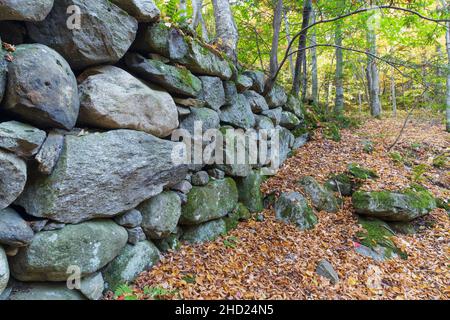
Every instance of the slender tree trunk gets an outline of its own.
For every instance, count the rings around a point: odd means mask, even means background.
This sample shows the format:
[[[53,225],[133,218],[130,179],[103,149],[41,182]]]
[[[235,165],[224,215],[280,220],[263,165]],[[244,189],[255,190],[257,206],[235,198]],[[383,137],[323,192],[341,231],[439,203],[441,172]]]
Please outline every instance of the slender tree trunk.
[[[312,97],[313,103],[314,105],[318,105],[319,99],[319,92],[318,77],[317,56],[317,52],[316,47],[315,47],[311,49],[311,77]],[[311,40],[311,45],[315,45],[317,44],[316,35],[316,31],[314,28],[312,33]],[[312,24],[314,24],[316,20],[315,12],[316,11],[312,10]]]
[[[446,103],[446,128],[447,132],[450,132],[450,22],[446,22],[446,48],[448,60],[447,69],[447,79],[446,86],[447,84]],[[450,4],[445,0],[443,0],[443,2],[444,8],[447,13],[450,13]]]
[[[221,47],[229,58],[237,65],[237,45],[239,37],[237,27],[234,20],[231,9],[230,5],[229,0],[212,0],[214,11],[216,31],[216,37],[218,41],[219,47]]]
[[[283,14],[285,29],[287,42],[290,43],[291,41],[290,28],[290,24],[288,19],[286,10],[283,10]],[[289,55],[288,59],[292,78],[294,77],[294,73],[295,73],[293,60],[292,55]]]
[[[298,51],[296,60],[295,71],[294,75],[292,92],[295,96],[299,96],[301,81],[301,75],[303,60],[305,56],[305,52],[307,31],[305,31],[300,35],[299,40]],[[305,0],[303,9],[303,13],[302,30],[306,28],[309,24],[310,14],[312,10],[312,0]]]
[[[186,17],[187,11],[187,4],[186,0],[180,0],[180,4],[179,8],[180,12],[180,16]]]
[[[372,117],[380,117],[382,112],[381,105],[380,96],[379,76],[376,61],[371,55],[367,55],[368,59],[367,72],[366,70],[369,93],[369,103]],[[369,53],[376,55],[376,37],[375,30],[369,29],[367,35],[369,46]]]
[[[301,80],[302,86],[301,97],[302,101],[306,102],[307,98],[308,82],[307,56],[305,51],[305,54],[303,58],[302,68],[301,75],[302,73]]]
[[[344,99],[343,76],[343,50],[340,48],[336,48],[336,62],[335,85],[336,91],[334,111],[337,115],[343,112],[344,106]],[[342,44],[342,26],[341,21],[336,22],[335,39],[335,44],[340,47]]]
[[[395,70],[396,69],[392,68],[391,81],[391,96],[392,104],[393,116],[396,117],[397,115],[397,106],[396,91],[395,74]]]
[[[358,99],[359,109],[359,113],[362,113],[362,94],[359,90],[358,95]]]
[[[202,12],[203,0],[192,0],[193,12],[193,13],[192,27],[195,31],[200,23],[201,29],[201,36],[204,42],[209,42],[209,38]]]
[[[283,10],[283,0],[278,0],[274,11],[273,26],[273,35],[271,52],[270,57],[270,78],[274,77],[277,71],[278,67],[278,54],[279,38],[281,26]]]

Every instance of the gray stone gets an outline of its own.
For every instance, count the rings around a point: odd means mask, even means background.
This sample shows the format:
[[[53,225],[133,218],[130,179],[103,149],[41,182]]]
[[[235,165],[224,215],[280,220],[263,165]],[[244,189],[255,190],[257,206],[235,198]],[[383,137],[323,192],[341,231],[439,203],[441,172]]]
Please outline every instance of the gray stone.
[[[167,237],[163,239],[155,240],[153,240],[154,243],[158,248],[161,252],[166,252],[170,250],[175,251],[179,249],[181,245],[180,240],[180,239],[182,235],[182,229],[178,227],[177,227],[176,231]]]
[[[219,169],[215,168],[208,170],[208,172],[209,176],[215,179],[219,179],[218,180],[226,178],[225,177],[225,172]]]
[[[0,3],[0,20],[32,21],[40,21],[44,20],[51,10],[53,5],[54,0],[43,0],[39,1],[21,0],[2,0]]]
[[[133,246],[134,245],[127,245],[123,250],[120,255],[111,262],[105,270],[103,274],[105,280],[108,284],[108,289],[115,291],[119,285],[128,283],[134,280],[140,273],[149,269],[157,263],[160,259],[160,253],[156,246],[151,241],[142,241]]]
[[[42,231],[48,222],[48,220],[46,219],[41,219],[43,220],[38,220],[30,221],[29,224],[30,227],[34,233],[37,233]]]
[[[296,137],[294,142],[293,149],[296,150],[304,146],[308,142],[309,138],[309,133],[305,133],[298,137]]]
[[[135,245],[139,242],[146,240],[146,237],[144,232],[142,228],[140,227],[137,227],[133,228],[129,228],[127,229],[128,235],[128,243]]]
[[[11,208],[7,208],[0,211],[0,244],[2,244],[16,247],[20,247],[28,245],[31,241],[34,235],[33,231],[26,222],[26,221],[22,219],[20,215]]]
[[[14,60],[8,64],[8,77],[6,95],[1,107],[33,125],[44,128],[61,128],[70,130],[74,127],[79,111],[79,102],[76,78],[64,58],[55,51],[44,45],[38,44],[24,44],[18,46],[14,54]]]
[[[324,211],[334,213],[339,210],[339,200],[335,197],[333,192],[322,186],[312,177],[302,177],[298,183],[302,188],[304,192],[310,199],[315,208],[320,211]]]
[[[78,78],[81,82],[79,87],[80,97],[80,113],[78,122],[82,125],[91,126],[95,128],[114,129],[120,128],[137,130],[152,134],[158,137],[166,137],[179,126],[177,108],[171,96],[158,88],[147,85],[120,68],[112,66],[93,67],[85,72]]]
[[[255,124],[255,118],[248,101],[244,95],[239,94],[235,102],[229,105],[224,106],[220,114],[220,120],[224,123],[232,125],[240,128],[247,129],[253,128]]]
[[[141,212],[135,209],[132,209],[120,215],[115,217],[114,220],[116,223],[124,227],[129,228],[139,227],[142,222],[142,216]]]
[[[201,76],[200,78],[202,82],[202,90],[201,97],[206,103],[206,105],[214,110],[219,111],[222,106],[226,103],[225,97],[225,93],[222,81],[221,79],[217,77]]]
[[[339,277],[337,273],[334,269],[332,265],[326,260],[321,260],[318,264],[316,270],[317,274],[326,278],[329,279],[332,284],[337,284],[339,281]]]
[[[244,91],[244,95],[247,99],[251,107],[252,111],[252,112],[257,114],[270,109],[264,97],[252,90],[250,90],[245,92]]]
[[[44,21],[37,23],[27,23],[27,29],[32,40],[50,46],[66,58],[73,69],[80,70],[93,65],[115,63],[124,56],[134,40],[136,35],[138,24],[136,20],[121,9],[107,0],[57,0],[54,5],[52,10]],[[67,27],[67,23],[76,23],[67,13],[67,8],[74,5],[80,9],[80,28],[73,30]]]
[[[90,300],[100,300],[102,297],[105,286],[104,280],[102,274],[99,272],[87,276],[82,279],[80,285],[80,291],[84,296]]]
[[[295,138],[293,134],[287,129],[283,127],[278,126],[274,129],[278,132],[279,136],[279,150],[278,157],[279,155],[280,164],[284,163],[284,162],[288,157],[290,153],[292,147],[295,141]]]
[[[355,184],[353,180],[348,174],[342,173],[340,174],[334,175],[329,178],[325,184],[325,187],[335,192],[339,192],[342,196],[350,196],[352,195]]]
[[[41,232],[35,235],[31,243],[28,247],[21,248],[17,256],[10,258],[10,264],[11,272],[14,277],[21,281],[66,281],[69,275],[67,271],[70,266],[78,266],[82,276],[92,274],[105,266],[117,256],[125,245],[127,241],[127,232],[123,227],[119,226],[110,220],[97,220],[74,225],[67,225],[64,229],[53,231]]]
[[[179,118],[184,118],[190,114],[191,113],[190,109],[182,106],[177,106],[177,109]]]
[[[5,60],[6,52],[3,48],[4,47],[0,47],[0,102],[2,102],[4,95],[6,91],[7,79],[7,75],[8,63],[6,59]],[[1,38],[0,36],[0,40],[1,42]]]
[[[236,82],[236,86],[239,93],[243,93],[244,92],[253,86],[253,79],[243,74],[242,74],[238,76]]]
[[[277,126],[280,124],[282,115],[282,108],[274,108],[276,109],[267,110],[262,112],[262,116],[263,115],[271,119],[274,125]]]
[[[219,114],[215,111],[211,109],[207,108],[191,108],[191,114],[186,117],[180,124],[180,128],[185,129],[194,137],[194,128],[196,121],[198,124],[203,133],[209,129],[218,129],[220,126],[220,121]]]
[[[279,85],[275,84],[270,92],[265,97],[268,104],[270,108],[275,108],[284,106],[287,103],[288,97],[284,89]]]
[[[64,223],[50,222],[48,223],[47,223],[43,229],[43,231],[53,231],[63,229],[66,225]]]
[[[355,252],[356,252],[361,255],[372,259],[378,262],[382,262],[392,258],[393,259],[398,258],[398,255],[391,250],[382,246],[378,245],[373,247],[374,248],[370,248],[361,244],[358,244],[355,248]]]
[[[153,1],[154,0],[109,0],[113,3],[119,7],[124,10],[130,15],[134,17],[139,22],[153,22],[158,20],[160,16],[160,11]]]
[[[209,176],[207,172],[205,171],[199,171],[192,175],[192,185],[197,186],[204,186],[208,184],[209,180]]]
[[[164,192],[142,203],[138,208],[142,212],[143,217],[142,228],[149,239],[161,239],[166,237],[175,230],[181,215],[181,200],[175,192]]]
[[[283,111],[281,115],[280,124],[282,126],[290,130],[292,130],[294,129],[301,124],[301,121],[292,113],[287,111]]]
[[[163,22],[150,25],[139,32],[136,40],[134,49],[147,53],[156,53],[171,59],[171,60],[184,65],[192,72],[200,75],[217,76],[224,80],[230,79],[232,75],[232,70],[228,62],[195,39],[192,41],[187,41],[184,35],[179,30],[165,26]]]
[[[38,171],[49,176],[53,171],[60,157],[64,144],[65,139],[64,135],[56,131],[50,131],[45,141],[37,154],[35,158],[38,164]]]
[[[5,151],[0,150],[0,210],[1,210],[7,207],[17,199],[24,189],[27,178],[27,168],[24,160],[13,154]]]
[[[72,290],[68,288],[66,282],[62,283],[24,283],[14,287],[8,300],[21,300],[32,301],[41,300],[45,301],[52,300],[50,301],[69,300],[87,300],[79,291],[74,289]]]
[[[13,152],[19,156],[26,157],[30,157],[36,154],[46,138],[46,132],[33,127],[32,126],[15,121],[6,122],[0,123],[0,148],[2,148]]]
[[[299,228],[300,230],[311,229],[317,224],[318,220],[313,211],[309,206],[305,198],[300,194],[296,192],[291,192],[289,193],[283,193],[275,203],[275,213],[276,219],[289,223],[293,224]]]
[[[255,115],[256,125],[255,123],[255,128],[258,130],[274,130],[275,128],[273,121],[268,117],[261,115]]]
[[[194,186],[190,193],[188,195],[188,203],[182,207],[182,213],[180,221],[180,224],[188,225],[199,224],[211,220],[220,218],[225,216],[235,208],[238,202],[238,193],[236,185],[233,179],[229,178],[226,178],[222,180],[211,180],[206,186],[200,187]]]
[[[221,235],[226,233],[227,228],[224,219],[216,219],[218,220],[213,220],[199,225],[183,227],[183,235],[180,240],[193,244],[204,243],[204,242],[213,241]]]
[[[169,65],[156,60],[147,59],[138,54],[130,53],[125,56],[125,62],[129,71],[131,71],[139,77],[143,79],[159,85],[169,92],[175,94],[192,97],[197,97],[200,93],[202,89],[202,84],[201,80],[192,74],[189,70]]]
[[[6,288],[9,280],[10,275],[7,257],[5,252],[3,248],[0,245],[0,294],[2,294]]]
[[[112,217],[118,214],[134,208],[140,203],[161,192],[165,186],[174,184],[183,179],[187,173],[187,167],[173,162],[173,149],[179,149],[179,143],[162,140],[142,132],[127,130],[115,130],[110,132],[89,134],[81,136],[66,136],[66,141],[63,153],[53,173],[49,176],[45,176],[35,173],[28,181],[27,187],[17,202],[30,215],[47,218],[65,223],[75,223],[101,217]]]
[[[302,108],[302,104],[299,98],[298,98],[293,95],[289,95],[286,103],[283,107],[283,110],[290,112],[297,116],[299,118],[303,120],[304,118],[304,116]]]
[[[187,194],[179,192],[180,191],[176,191],[176,193],[180,199],[181,203],[181,205],[185,205],[187,202]]]
[[[188,181],[186,180],[184,180],[171,187],[172,190],[178,191],[184,194],[188,194],[192,188],[192,184]]]
[[[184,107],[201,108],[206,106],[206,102],[205,101],[201,99],[187,98],[173,97],[174,100],[176,104]]]
[[[224,80],[223,85],[225,96],[225,104],[229,104],[228,105],[236,103],[238,96],[237,88],[235,82],[231,81],[225,81]]]
[[[252,79],[253,83],[253,84],[250,89],[255,91],[260,94],[264,93],[265,80],[265,76],[263,72],[259,71],[247,71],[243,73],[245,74],[244,75]]]
[[[397,192],[385,191],[368,192],[360,191],[355,192],[352,197],[352,202],[356,213],[367,216],[381,219],[387,221],[411,221],[419,217],[427,214],[436,208],[436,202],[432,194],[427,191],[406,190]]]

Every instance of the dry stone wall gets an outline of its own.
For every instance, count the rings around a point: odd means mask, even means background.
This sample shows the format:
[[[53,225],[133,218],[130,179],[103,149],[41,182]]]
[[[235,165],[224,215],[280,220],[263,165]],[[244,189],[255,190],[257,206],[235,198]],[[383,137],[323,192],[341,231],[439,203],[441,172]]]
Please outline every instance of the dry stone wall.
[[[303,120],[300,105],[278,85],[264,98],[264,73],[234,66],[218,52],[183,31],[159,21],[159,9],[149,0],[53,0],[44,1],[13,0],[0,3],[0,36],[2,40],[0,70],[0,299],[99,299],[105,291],[131,281],[141,272],[154,266],[165,251],[178,248],[180,243],[198,243],[212,240],[229,230],[239,221],[263,209],[263,197],[259,189],[264,177],[261,170],[272,163],[192,163],[173,160],[178,151],[188,149],[185,142],[173,138],[174,132],[181,129],[194,135],[198,122],[201,130],[215,129],[220,132],[230,129],[278,130],[280,142],[279,159],[285,161],[293,147],[304,145],[305,136],[295,138],[290,130],[302,128]],[[207,148],[205,141],[200,141],[201,148]]]

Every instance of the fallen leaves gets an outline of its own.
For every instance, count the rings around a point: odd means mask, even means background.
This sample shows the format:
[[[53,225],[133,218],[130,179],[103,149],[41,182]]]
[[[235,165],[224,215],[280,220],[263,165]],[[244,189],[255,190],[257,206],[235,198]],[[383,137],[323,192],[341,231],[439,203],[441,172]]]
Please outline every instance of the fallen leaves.
[[[252,220],[242,223],[233,231],[225,237],[212,242],[194,246],[182,246],[178,252],[169,252],[155,268],[144,273],[135,281],[134,290],[141,294],[146,286],[160,286],[178,293],[170,297],[174,299],[450,299],[450,276],[448,265],[450,255],[449,236],[449,218],[444,210],[438,209],[423,219],[430,227],[415,235],[394,237],[395,243],[408,253],[408,260],[398,259],[378,262],[357,254],[354,249],[358,244],[356,234],[361,230],[352,211],[351,200],[347,198],[338,214],[318,212],[319,224],[312,230],[300,231],[294,227],[275,220],[273,211],[265,209],[263,222]],[[294,157],[290,158],[277,175],[268,180],[262,189],[265,193],[289,191],[300,191],[296,183],[301,176],[310,175],[323,183],[331,173],[345,172],[349,163],[356,163],[376,171],[381,179],[366,181],[362,188],[370,190],[403,188],[411,183],[411,174],[406,167],[394,163],[385,150],[392,143],[402,121],[389,119],[384,121],[370,120],[359,130],[345,130],[339,143],[317,138],[298,151]],[[418,160],[426,162],[429,157],[448,148],[450,136],[443,131],[442,127],[425,122],[410,122],[395,149],[408,148],[412,142],[419,141],[424,150],[418,153]],[[335,286],[315,273],[317,262],[325,258],[333,265],[341,280]],[[449,198],[449,190],[435,185],[429,179],[423,182],[436,196]],[[372,154],[365,153],[361,141],[368,138],[374,142],[375,149]],[[426,174],[439,176],[446,173],[433,168]],[[185,281],[189,276],[194,281]]]

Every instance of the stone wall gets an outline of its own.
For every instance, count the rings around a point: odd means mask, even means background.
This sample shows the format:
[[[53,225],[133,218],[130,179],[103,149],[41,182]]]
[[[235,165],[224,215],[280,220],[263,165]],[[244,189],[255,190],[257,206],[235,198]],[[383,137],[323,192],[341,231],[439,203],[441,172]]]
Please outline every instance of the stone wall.
[[[296,137],[289,131],[303,126],[303,117],[299,102],[278,86],[263,98],[264,74],[233,66],[218,52],[183,31],[159,21],[159,11],[150,0],[49,0],[43,1],[7,0],[0,3],[0,36],[3,41],[0,68],[0,299],[99,299],[104,291],[133,280],[139,273],[152,267],[166,250],[176,250],[181,242],[196,243],[213,240],[263,208],[263,199],[259,187],[264,178],[260,171],[265,164],[191,164],[173,162],[173,152],[182,142],[171,141],[173,131],[181,128],[193,133],[195,121],[202,121],[203,130],[231,128],[279,130],[281,142],[280,157],[284,162],[292,148],[304,144],[305,136]],[[79,16],[66,13],[75,5]],[[76,285],[75,291],[67,287],[67,281]],[[82,278],[78,287],[77,274]]]

